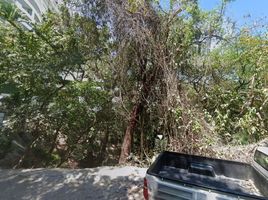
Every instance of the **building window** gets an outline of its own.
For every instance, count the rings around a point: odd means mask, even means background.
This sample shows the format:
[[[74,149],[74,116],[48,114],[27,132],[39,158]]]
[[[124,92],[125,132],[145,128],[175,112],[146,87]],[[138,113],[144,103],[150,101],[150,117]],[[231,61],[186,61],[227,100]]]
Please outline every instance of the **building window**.
[[[27,14],[32,15],[32,9],[28,8],[23,8],[29,13]]]
[[[34,14],[34,18],[35,22],[40,22],[40,21],[36,14]]]
[[[18,0],[18,1],[21,5],[24,10],[30,15],[32,15],[33,10],[32,9],[24,0]]]
[[[30,4],[32,5],[34,9],[38,14],[42,14],[38,5],[36,2],[36,0],[29,0]]]

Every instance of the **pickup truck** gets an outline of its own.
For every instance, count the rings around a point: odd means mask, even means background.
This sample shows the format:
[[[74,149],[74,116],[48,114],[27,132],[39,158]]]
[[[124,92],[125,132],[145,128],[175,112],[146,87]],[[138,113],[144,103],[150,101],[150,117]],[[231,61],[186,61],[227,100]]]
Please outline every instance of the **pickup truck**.
[[[255,199],[260,200],[268,199],[268,147],[258,147],[255,152],[252,164],[248,164],[240,162],[190,155],[172,152],[163,151],[149,168],[144,179],[144,185],[143,192],[145,200],[233,200],[237,199],[242,200],[251,200]]]

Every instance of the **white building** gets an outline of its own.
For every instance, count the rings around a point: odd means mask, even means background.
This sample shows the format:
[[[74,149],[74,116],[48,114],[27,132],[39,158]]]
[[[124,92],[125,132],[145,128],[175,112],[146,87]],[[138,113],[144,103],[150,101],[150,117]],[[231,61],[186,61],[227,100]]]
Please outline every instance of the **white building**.
[[[33,22],[41,22],[42,18],[42,15],[48,11],[49,10],[57,12],[59,11],[59,6],[62,2],[62,0],[9,0],[11,1],[21,10],[23,14]]]

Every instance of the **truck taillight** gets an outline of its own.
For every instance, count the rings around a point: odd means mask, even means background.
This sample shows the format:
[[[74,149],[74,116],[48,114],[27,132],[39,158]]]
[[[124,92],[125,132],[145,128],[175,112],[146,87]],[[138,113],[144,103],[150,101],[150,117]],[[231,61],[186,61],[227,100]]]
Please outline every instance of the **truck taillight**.
[[[148,187],[147,180],[148,179],[144,178],[144,182],[143,193],[145,200],[149,200]]]

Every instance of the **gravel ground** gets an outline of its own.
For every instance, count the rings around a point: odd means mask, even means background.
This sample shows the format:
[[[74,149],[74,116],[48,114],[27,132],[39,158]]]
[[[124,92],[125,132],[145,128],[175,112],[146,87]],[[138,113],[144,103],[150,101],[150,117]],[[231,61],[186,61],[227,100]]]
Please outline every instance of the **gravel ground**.
[[[143,199],[142,191],[143,183],[143,178],[146,172],[146,168],[141,168],[126,166],[128,167],[101,167],[89,169],[78,169],[74,170],[68,169],[35,169],[13,170],[0,170],[0,200],[55,200],[82,200],[87,199],[100,200],[104,199],[115,200],[132,200],[136,199],[139,200]]]

